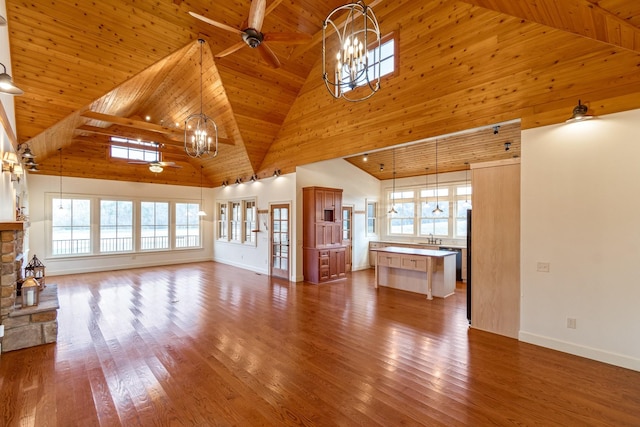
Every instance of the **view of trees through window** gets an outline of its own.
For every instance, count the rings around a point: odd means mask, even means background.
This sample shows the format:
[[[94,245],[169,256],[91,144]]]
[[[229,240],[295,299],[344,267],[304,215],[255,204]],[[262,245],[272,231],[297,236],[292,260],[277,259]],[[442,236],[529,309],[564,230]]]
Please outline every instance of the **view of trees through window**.
[[[471,208],[470,199],[471,187],[466,184],[453,183],[446,185],[441,185],[438,189],[437,198],[435,189],[418,188],[397,190],[395,193],[391,191],[388,192],[388,199],[389,211],[393,205],[397,213],[387,213],[388,234],[419,237],[462,238],[466,237],[467,227],[467,209]],[[432,213],[437,205],[443,213]]]
[[[95,196],[87,198],[50,198],[51,220],[50,232],[51,238],[50,255],[55,256],[89,255],[156,250],[164,250],[201,247],[201,227],[200,218],[197,214],[201,206],[197,203],[154,201],[117,200],[104,199]],[[174,239],[173,246],[171,242],[172,235]],[[95,223],[91,220],[96,216]]]

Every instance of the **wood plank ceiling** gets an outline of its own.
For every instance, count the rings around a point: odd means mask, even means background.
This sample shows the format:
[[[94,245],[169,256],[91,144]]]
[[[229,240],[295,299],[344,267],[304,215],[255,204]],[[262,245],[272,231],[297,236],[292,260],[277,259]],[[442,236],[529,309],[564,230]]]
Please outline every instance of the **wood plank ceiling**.
[[[26,92],[15,98],[17,140],[30,146],[44,174],[60,174],[59,153],[62,157],[62,174],[69,176],[198,186],[203,165],[206,186],[219,186],[222,181],[254,175],[270,176],[274,169],[292,173],[296,166],[333,158],[344,158],[380,179],[390,178],[391,168],[379,172],[379,162],[390,166],[390,147],[396,146],[397,177],[423,175],[427,166],[433,174],[435,137],[456,134],[439,138],[439,171],[465,170],[465,163],[520,155],[519,130],[564,121],[580,98],[595,115],[640,108],[640,2],[633,0],[463,0],[376,0],[369,3],[375,11],[383,33],[395,32],[398,43],[398,68],[392,76],[384,79],[382,90],[366,102],[352,103],[331,99],[321,80],[321,23],[328,13],[343,0],[269,0],[262,32],[298,32],[313,35],[312,42],[304,45],[271,44],[283,66],[272,69],[255,50],[246,47],[221,59],[214,56],[238,42],[240,36],[197,20],[187,12],[196,12],[238,29],[245,27],[251,1],[243,0],[138,2],[126,0],[82,4],[69,0],[36,2],[6,1],[13,81]],[[204,112],[217,122],[222,140],[217,158],[191,159],[184,154],[182,128],[187,115],[200,112],[200,96]],[[145,167],[109,158],[109,136],[116,135],[160,142],[164,160],[180,165],[155,175]],[[203,38],[204,91],[200,91],[200,46],[196,39]],[[367,167],[359,160],[364,152],[371,152]],[[504,124],[497,136],[490,131],[495,124]],[[503,150],[506,140],[512,143],[509,151]],[[457,134],[475,127],[478,132]]]

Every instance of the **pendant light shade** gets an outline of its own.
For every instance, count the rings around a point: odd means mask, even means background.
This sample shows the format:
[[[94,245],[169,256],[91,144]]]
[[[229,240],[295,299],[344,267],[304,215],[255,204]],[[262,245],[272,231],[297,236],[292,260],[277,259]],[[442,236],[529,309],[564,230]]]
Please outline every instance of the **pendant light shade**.
[[[439,191],[438,186],[438,142],[436,138],[436,157],[435,161],[436,169],[436,208],[431,212],[434,214],[438,215],[444,213],[442,212],[444,211],[439,208],[439,202],[438,195]]]
[[[22,95],[24,92],[14,84],[10,75],[6,71],[6,67],[4,64],[0,63],[4,71],[0,75],[0,92],[13,95]]]
[[[574,108],[572,112],[572,116],[565,122],[567,123],[571,123],[580,121],[589,120],[593,118],[593,116],[587,114],[588,110],[588,106],[581,104],[581,100],[579,100],[578,105]]]
[[[210,118],[203,113],[203,49],[204,39],[198,39],[200,46],[200,113],[190,115],[185,122],[184,150],[191,157],[217,156],[218,150],[218,133],[216,123]]]

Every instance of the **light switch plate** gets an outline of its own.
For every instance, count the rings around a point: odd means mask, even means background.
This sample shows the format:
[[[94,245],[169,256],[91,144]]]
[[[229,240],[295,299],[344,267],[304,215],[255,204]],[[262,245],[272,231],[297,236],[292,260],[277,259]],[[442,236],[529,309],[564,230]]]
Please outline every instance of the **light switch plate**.
[[[537,271],[540,272],[544,272],[548,273],[550,270],[550,263],[548,262],[538,262],[537,265]]]

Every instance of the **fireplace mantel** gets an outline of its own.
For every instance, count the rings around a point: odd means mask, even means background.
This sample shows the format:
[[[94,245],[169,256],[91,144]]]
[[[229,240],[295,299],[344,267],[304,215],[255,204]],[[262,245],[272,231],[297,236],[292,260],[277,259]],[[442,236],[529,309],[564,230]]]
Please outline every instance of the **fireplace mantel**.
[[[20,231],[24,230],[25,226],[25,222],[23,221],[0,221],[0,231]]]

